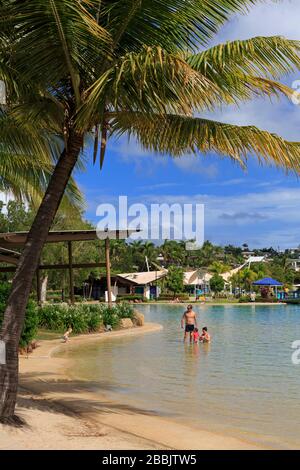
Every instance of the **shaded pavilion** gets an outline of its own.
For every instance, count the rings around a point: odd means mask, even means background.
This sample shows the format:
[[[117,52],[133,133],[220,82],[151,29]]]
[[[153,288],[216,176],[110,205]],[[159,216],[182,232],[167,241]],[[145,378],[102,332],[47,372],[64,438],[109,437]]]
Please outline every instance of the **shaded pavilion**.
[[[283,285],[282,283],[272,278],[267,277],[256,281],[251,284],[255,286],[265,287],[269,287],[267,288],[274,287],[275,289],[276,298],[277,296],[278,287],[282,287]]]
[[[112,300],[111,278],[110,269],[110,239],[126,239],[133,233],[138,232],[138,230],[107,230],[102,231],[88,230],[49,231],[47,238],[46,243],[58,243],[62,242],[67,243],[68,249],[68,263],[62,264],[39,264],[36,272],[37,284],[37,292],[38,302],[41,302],[41,287],[40,270],[69,270],[69,282],[70,302],[74,303],[75,299],[74,292],[74,285],[73,270],[83,268],[94,268],[105,267],[107,284],[108,302],[111,306]],[[21,231],[23,232],[14,232],[0,233],[0,263],[4,263],[13,266],[0,266],[0,273],[15,272],[21,255],[16,249],[24,247],[29,232]],[[105,261],[96,263],[95,262],[81,263],[74,263],[73,259],[72,242],[79,241],[92,241],[94,240],[105,241]]]

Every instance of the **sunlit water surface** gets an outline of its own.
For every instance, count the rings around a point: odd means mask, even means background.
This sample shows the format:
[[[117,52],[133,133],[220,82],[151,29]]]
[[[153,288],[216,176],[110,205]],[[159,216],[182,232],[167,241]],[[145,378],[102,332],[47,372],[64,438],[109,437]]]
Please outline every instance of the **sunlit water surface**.
[[[300,306],[195,306],[201,326],[207,326],[212,336],[211,344],[192,345],[183,343],[180,321],[184,307],[177,305],[140,305],[138,309],[144,313],[147,321],[160,323],[165,327],[162,331],[129,338],[117,338],[75,348],[62,354],[73,359],[70,372],[77,377],[90,381],[90,388],[94,391],[106,389],[122,398],[122,402],[198,427],[238,436],[245,439],[281,448],[300,447],[300,365],[293,365],[291,358],[293,351],[291,345],[294,340],[300,339]]]

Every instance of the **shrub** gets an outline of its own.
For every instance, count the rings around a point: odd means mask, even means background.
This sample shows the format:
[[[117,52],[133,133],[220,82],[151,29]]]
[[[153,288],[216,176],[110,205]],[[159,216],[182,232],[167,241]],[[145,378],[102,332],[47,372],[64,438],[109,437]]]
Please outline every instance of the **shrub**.
[[[103,304],[91,305],[84,303],[70,306],[66,304],[54,305],[49,304],[39,308],[39,325],[44,328],[53,330],[57,330],[62,332],[70,326],[72,326],[74,333],[86,333],[100,330],[101,325],[110,325],[114,328],[118,327],[121,318],[130,317],[132,320],[133,316],[133,308],[128,304],[118,304],[112,307]]]
[[[29,300],[26,309],[23,329],[21,335],[20,341],[19,343],[20,347],[24,348],[30,344],[35,337],[37,333],[38,327],[38,311],[37,304],[33,300]]]
[[[29,345],[36,335],[38,326],[38,311],[36,303],[32,300],[29,300],[26,309],[23,329],[21,335],[19,343],[20,347],[24,348]],[[6,304],[9,295],[10,289],[10,285],[7,283],[1,283],[0,288],[0,328],[2,323]]]
[[[103,323],[102,315],[101,313],[98,305],[90,305],[89,308],[88,327],[89,331],[98,331]]]
[[[143,295],[139,294],[127,294],[129,295],[117,296],[117,302],[132,301],[139,300],[137,301],[147,302],[148,298],[147,300]]]
[[[163,293],[159,296],[159,300],[166,300],[166,301],[170,300],[174,300],[174,295],[169,293]],[[187,293],[180,293],[176,295],[176,299],[177,298],[182,301],[188,301],[189,299],[189,294]]]
[[[117,313],[116,307],[102,306],[102,318],[104,326],[109,325],[113,328],[119,327],[120,319]]]
[[[117,304],[114,308],[116,309],[117,314],[119,318],[128,318],[132,319],[134,314],[134,312],[133,307],[129,304],[123,303],[119,303],[121,304]]]
[[[251,301],[251,300],[250,296],[243,296],[239,298],[239,303],[247,303]]]

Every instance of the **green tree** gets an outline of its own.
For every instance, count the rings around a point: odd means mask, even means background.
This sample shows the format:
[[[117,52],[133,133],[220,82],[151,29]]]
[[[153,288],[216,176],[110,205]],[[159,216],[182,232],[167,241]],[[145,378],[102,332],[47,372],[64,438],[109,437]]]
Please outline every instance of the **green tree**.
[[[224,289],[224,279],[218,274],[214,274],[210,280],[210,289],[215,293],[213,294],[217,294],[223,291]]]
[[[230,266],[227,265],[219,261],[214,261],[209,267],[209,271],[216,274],[220,274],[219,275],[230,270]]]
[[[174,295],[174,297],[178,294],[182,292],[184,288],[184,286],[183,279],[184,281],[183,269],[177,266],[170,266],[168,269],[168,273],[165,281],[165,285]]]
[[[95,138],[94,163],[98,158],[102,167],[108,138],[126,134],[135,138],[144,149],[178,156],[191,153],[216,151],[245,166],[248,154],[255,154],[261,160],[299,171],[300,146],[252,126],[240,127],[197,117],[194,113],[206,111],[222,104],[235,103],[257,96],[290,95],[290,89],[274,80],[279,76],[299,68],[299,43],[279,37],[256,38],[231,42],[203,50],[203,48],[233,12],[244,12],[256,0],[191,0],[187,3],[177,0],[53,0],[1,0],[0,5],[0,79],[5,81],[7,93],[6,105],[1,108],[0,142],[7,155],[26,154],[33,159],[52,156],[56,164],[51,176],[43,199],[33,223],[14,278],[0,335],[6,345],[7,364],[0,366],[0,413],[3,419],[11,419],[14,414],[17,390],[17,372],[18,368],[17,345],[21,333],[25,309],[35,271],[48,233],[73,170],[90,135]]]
[[[243,285],[248,292],[250,292],[252,289],[252,284],[256,279],[257,281],[257,273],[251,269],[249,268],[245,268],[242,272],[242,279]]]
[[[160,252],[162,255],[164,259],[164,265],[166,266],[175,265],[183,265],[186,258],[186,254],[185,245],[174,240],[165,240],[163,244],[162,244],[160,248]]]

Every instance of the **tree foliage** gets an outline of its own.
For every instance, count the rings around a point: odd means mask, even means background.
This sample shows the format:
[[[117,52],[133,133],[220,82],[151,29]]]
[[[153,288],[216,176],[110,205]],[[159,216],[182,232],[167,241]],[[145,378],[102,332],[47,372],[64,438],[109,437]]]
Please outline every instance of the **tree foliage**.
[[[218,274],[214,274],[210,280],[210,287],[212,291],[216,294],[217,294],[223,291],[224,289],[224,284],[225,286],[224,279]]]
[[[183,292],[184,286],[183,279],[184,281],[183,270],[181,267],[175,266],[170,266],[168,270],[168,274],[167,275],[165,284],[168,289],[175,295],[180,293]]]

